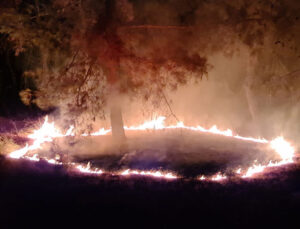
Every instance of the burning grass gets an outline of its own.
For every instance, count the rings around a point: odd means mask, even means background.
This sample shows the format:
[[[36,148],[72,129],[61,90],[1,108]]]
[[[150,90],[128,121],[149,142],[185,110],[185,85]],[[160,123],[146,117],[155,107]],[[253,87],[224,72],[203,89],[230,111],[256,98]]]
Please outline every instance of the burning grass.
[[[125,127],[126,131],[139,132],[138,138],[129,139],[126,148],[126,152],[118,162],[118,168],[126,168],[117,170],[113,169],[104,171],[102,167],[91,166],[90,162],[84,164],[69,159],[71,155],[67,154],[67,161],[64,159],[66,156],[59,148],[56,153],[49,149],[55,144],[57,139],[71,138],[75,136],[72,125],[64,135],[59,129],[55,127],[54,122],[48,122],[48,117],[46,117],[42,127],[33,131],[33,133],[28,135],[33,142],[20,149],[10,153],[8,157],[16,159],[25,158],[34,161],[44,160],[51,164],[65,165],[74,168],[83,173],[95,174],[99,175],[104,173],[108,174],[124,176],[134,175],[156,177],[168,179],[175,179],[183,176],[186,177],[186,174],[178,174],[178,170],[182,169],[185,166],[178,165],[183,161],[189,167],[192,161],[196,165],[208,155],[216,154],[231,162],[235,151],[241,154],[255,156],[246,167],[239,165],[239,168],[232,169],[214,170],[215,174],[209,174],[208,176],[201,174],[191,176],[201,180],[205,180],[218,181],[225,180],[230,176],[235,176],[243,178],[247,178],[252,177],[256,174],[264,172],[267,168],[279,166],[293,162],[294,153],[294,149],[283,137],[279,137],[271,141],[265,139],[248,137],[243,137],[235,134],[230,130],[219,130],[215,125],[211,128],[207,129],[200,126],[192,127],[186,126],[181,121],[172,126],[165,126],[163,117],[146,122],[138,126]],[[106,137],[110,130],[99,129],[101,130],[91,134],[83,134],[78,138],[90,138],[94,136],[102,136]],[[257,152],[262,150],[268,153],[263,163],[257,160]],[[148,136],[146,131],[152,128],[161,132]],[[49,147],[44,152],[44,156],[41,152],[47,142]],[[275,152],[277,160],[271,159]],[[218,138],[221,139],[221,143],[216,144]],[[190,155],[194,156],[194,160],[189,159]],[[177,167],[171,164],[177,161]],[[219,159],[221,165],[225,162]],[[177,160],[177,156],[182,158]],[[70,148],[74,151],[76,148]]]

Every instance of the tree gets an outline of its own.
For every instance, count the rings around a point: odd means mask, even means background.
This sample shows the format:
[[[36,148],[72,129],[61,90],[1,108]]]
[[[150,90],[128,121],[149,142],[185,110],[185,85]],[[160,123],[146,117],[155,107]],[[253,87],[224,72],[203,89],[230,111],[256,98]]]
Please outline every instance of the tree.
[[[23,6],[7,14],[9,19],[17,14],[23,17],[22,22],[25,26],[25,31],[19,36],[20,31],[11,31],[10,34],[13,40],[17,40],[17,51],[27,46],[38,46],[42,52],[52,52],[43,69],[37,69],[38,74],[44,74],[46,68],[49,81],[45,79],[45,74],[39,83],[41,89],[36,102],[42,99],[42,93],[48,97],[54,94],[53,90],[61,89],[60,94],[63,98],[66,94],[77,95],[68,104],[71,112],[77,113],[87,109],[99,110],[108,101],[107,97],[114,97],[122,93],[142,94],[146,100],[154,94],[161,98],[164,89],[169,86],[176,88],[178,84],[186,83],[189,75],[200,79],[207,70],[206,60],[196,53],[191,53],[183,47],[175,44],[172,48],[168,47],[168,52],[164,55],[159,49],[167,48],[154,42],[149,45],[156,45],[157,52],[151,47],[144,49],[144,53],[138,52],[129,46],[135,41],[129,35],[124,22],[132,20],[132,5],[126,1],[116,1],[108,0],[100,2],[92,1],[86,3],[75,0],[54,3],[49,5],[40,1],[38,7],[36,2],[22,1]],[[112,133],[119,139],[124,137],[124,132],[120,108],[116,100],[109,98],[109,102],[113,101],[111,107]],[[74,52],[70,63],[60,68],[49,68],[50,64],[58,66],[48,61],[55,57],[55,42],[65,51],[59,56],[64,56],[70,50]],[[46,34],[54,29],[53,25],[60,21],[60,27],[65,27],[74,17],[75,12],[80,12],[82,16],[81,20],[73,21],[70,30],[62,33]],[[94,16],[89,14],[95,6],[104,9]],[[177,30],[177,27],[163,27],[159,29]],[[42,29],[42,35],[50,35],[50,37],[36,37]],[[62,14],[55,7],[63,7]],[[76,11],[68,10],[72,6]],[[89,24],[86,29],[83,24]],[[68,38],[66,43],[62,38]],[[97,86],[92,85],[93,81]],[[44,87],[47,82],[48,86]],[[69,41],[70,45],[66,45]]]
[[[116,98],[123,94],[150,99],[160,100],[164,99],[164,91],[168,89],[175,89],[179,86],[187,83],[192,79],[199,80],[208,72],[209,66],[205,57],[214,52],[223,52],[229,55],[238,51],[235,44],[245,44],[249,49],[252,56],[256,58],[262,55],[265,44],[275,42],[269,49],[276,50],[275,46],[284,43],[297,45],[298,35],[288,36],[280,34],[285,30],[287,12],[291,12],[289,16],[291,21],[287,27],[293,29],[296,24],[297,12],[295,5],[282,0],[264,1],[193,1],[169,0],[165,1],[153,0],[149,1],[135,0],[97,0],[62,0],[58,1],[35,0],[24,0],[7,3],[3,6],[0,18],[1,32],[9,35],[14,45],[17,54],[25,49],[38,49],[41,57],[41,62],[37,64],[36,70],[25,73],[35,77],[39,90],[35,92],[35,103],[41,107],[58,106],[63,110],[68,112],[68,116],[73,118],[88,113],[92,119],[102,111],[105,106],[111,106],[111,114],[113,133],[117,138],[122,139],[124,135],[121,111]],[[257,62],[255,68],[260,69],[261,63]]]

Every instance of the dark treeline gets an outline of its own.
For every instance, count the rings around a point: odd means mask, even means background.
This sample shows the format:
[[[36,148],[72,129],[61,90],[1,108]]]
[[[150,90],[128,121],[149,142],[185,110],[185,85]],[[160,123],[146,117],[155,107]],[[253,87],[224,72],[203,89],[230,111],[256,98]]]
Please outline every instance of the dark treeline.
[[[25,89],[30,90],[36,90],[36,86],[31,78],[23,77],[24,72],[30,68],[30,64],[27,58],[29,54],[28,52],[21,53],[16,57],[14,49],[11,43],[8,39],[8,35],[2,34],[0,36],[0,116],[4,117],[17,118],[23,118],[29,115],[33,115],[40,110],[33,104],[26,106],[22,101],[20,97],[20,92]]]

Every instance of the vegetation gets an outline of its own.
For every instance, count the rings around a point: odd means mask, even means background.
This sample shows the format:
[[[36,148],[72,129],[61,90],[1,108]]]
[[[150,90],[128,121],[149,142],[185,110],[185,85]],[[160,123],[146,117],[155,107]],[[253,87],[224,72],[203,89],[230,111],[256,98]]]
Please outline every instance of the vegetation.
[[[237,52],[240,44],[248,47],[250,55],[248,66],[254,66],[255,71],[249,71],[248,75],[260,84],[270,81],[274,74],[294,72],[299,61],[299,13],[297,1],[276,0],[272,1],[191,1],[171,0],[165,1],[155,0],[146,2],[141,0],[84,0],[16,0],[14,1],[4,1],[1,6],[0,23],[0,32],[6,42],[10,42],[16,55],[23,55],[31,62],[23,74],[24,78],[35,82],[35,87],[24,88],[20,95],[25,105],[34,104],[43,109],[59,106],[62,114],[80,123],[79,117],[83,117],[86,123],[88,113],[90,120],[104,116],[104,107],[110,107],[113,131],[118,137],[123,138],[122,119],[118,98],[125,94],[135,98],[143,98],[158,103],[165,99],[164,90],[174,90],[193,79],[198,81],[211,69],[206,57],[215,52],[223,52],[228,55]],[[283,66],[282,71],[269,67],[274,58]]]

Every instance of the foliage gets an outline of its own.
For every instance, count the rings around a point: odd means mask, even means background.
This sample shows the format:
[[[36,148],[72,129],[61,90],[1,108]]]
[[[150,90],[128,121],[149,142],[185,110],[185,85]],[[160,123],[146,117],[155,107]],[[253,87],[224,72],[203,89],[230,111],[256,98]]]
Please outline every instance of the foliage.
[[[51,106],[64,107],[73,118],[85,112],[97,116],[111,98],[124,93],[138,98],[162,100],[164,91],[168,89],[174,90],[193,79],[197,81],[207,74],[210,67],[205,57],[214,52],[223,52],[229,55],[237,51],[236,43],[247,45],[253,56],[257,57],[265,55],[264,48],[267,44],[270,51],[265,60],[275,55],[279,58],[282,52],[298,56],[300,35],[298,21],[299,4],[295,1],[274,0],[270,1],[248,1],[244,0],[224,1],[193,1],[169,0],[165,1],[153,0],[149,1],[137,0],[85,0],[57,0],[53,1],[39,0],[20,0],[4,4],[1,9],[0,22],[0,33],[8,34],[15,47],[16,54],[28,49],[39,49],[42,61],[38,63],[34,71],[29,71],[25,74],[36,78],[39,90],[34,93],[32,101],[45,109]],[[261,70],[266,68],[257,60],[254,64]],[[293,69],[296,64],[289,64],[288,69]],[[274,74],[266,69],[269,75]]]

